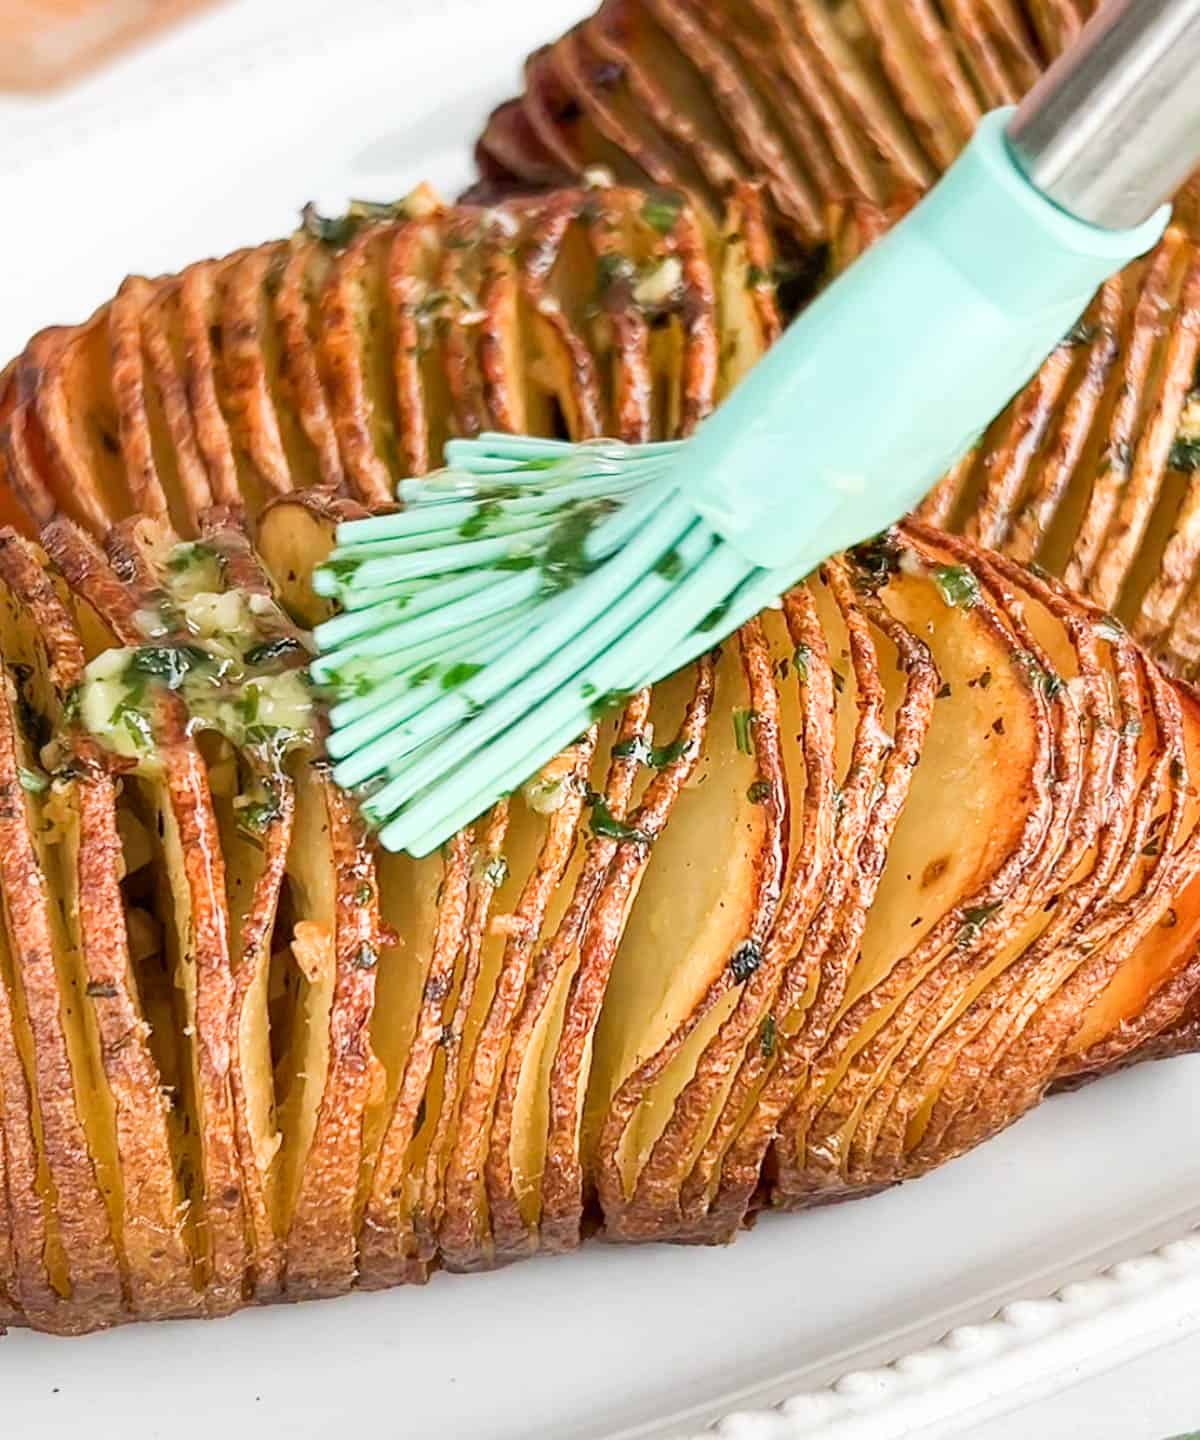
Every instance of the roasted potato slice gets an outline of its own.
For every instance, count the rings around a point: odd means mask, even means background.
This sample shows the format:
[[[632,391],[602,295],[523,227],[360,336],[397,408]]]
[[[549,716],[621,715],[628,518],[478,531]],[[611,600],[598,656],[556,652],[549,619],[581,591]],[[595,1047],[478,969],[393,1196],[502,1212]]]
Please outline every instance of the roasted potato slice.
[[[326,558],[334,544],[334,530],[341,520],[359,517],[368,512],[347,497],[331,495],[323,489],[280,498],[268,505],[258,520],[257,551],[283,607],[299,625],[310,629],[332,613],[332,604],[313,593],[310,580],[313,570]]]
[[[116,1237],[128,1268],[130,1300],[134,1313],[151,1317],[192,1311],[199,1301],[185,1244],[159,1074],[147,1041],[147,1026],[136,984],[119,885],[125,860],[118,818],[117,785],[96,746],[78,736],[53,757],[60,765],[50,778],[45,809],[47,879],[62,898],[62,917],[77,974],[73,982],[81,1031],[75,1047],[97,1110],[96,1127],[110,1137],[107,1162],[120,1177],[110,1188],[120,1207]],[[11,621],[27,629],[36,643],[27,665],[44,675],[45,723],[57,730],[72,707],[82,677],[85,651],[74,625],[33,548],[10,536],[0,538],[0,572],[6,585]],[[16,646],[4,648],[18,666]]]
[[[188,1206],[188,1231],[208,1309],[218,1311],[234,1308],[242,1295],[248,1263],[248,1240],[229,1061],[234,989],[220,836],[203,758],[188,729],[187,716],[173,693],[168,693],[154,714],[154,764],[126,777],[125,794],[136,820],[150,840],[155,913],[162,922],[162,952],[170,982],[170,1027],[178,1037],[176,1081],[181,1105],[178,1167]],[[138,615],[157,603],[161,586],[148,558],[131,542],[119,558],[123,581],[78,529],[61,521],[46,531],[46,545],[71,588],[91,613],[93,623],[108,628],[108,644],[140,645],[145,638]]]
[[[81,663],[73,630],[59,615],[56,631],[41,633],[7,570],[0,586],[0,633],[4,657],[3,694],[0,698],[0,778],[5,794],[0,880],[3,891],[3,954],[6,1124],[13,1126],[12,1176],[18,1206],[27,1212],[14,1223],[16,1300],[34,1322],[67,1332],[119,1320],[123,1309],[121,1260],[122,1183],[112,1094],[103,1076],[95,1026],[93,982],[85,970],[79,910],[66,907],[79,882],[75,862],[81,827],[77,782],[66,780],[56,790],[41,764],[56,698],[54,664]],[[22,1180],[36,1188],[23,1202]],[[23,1119],[10,1112],[20,1104],[28,1108]],[[37,1249],[22,1254],[32,1240]]]

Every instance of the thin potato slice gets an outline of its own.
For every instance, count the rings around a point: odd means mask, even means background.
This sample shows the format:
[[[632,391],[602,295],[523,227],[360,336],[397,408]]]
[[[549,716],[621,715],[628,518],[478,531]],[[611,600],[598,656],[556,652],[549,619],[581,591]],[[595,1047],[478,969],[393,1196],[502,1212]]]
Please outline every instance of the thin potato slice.
[[[714,218],[719,212],[718,195],[687,147],[672,143],[672,110],[654,102],[659,91],[638,82],[624,53],[614,44],[597,17],[577,27],[554,48],[553,61],[568,88],[592,112],[593,123],[604,129],[611,141],[632,154],[651,182],[669,188],[682,188],[691,203]],[[665,119],[668,128],[665,135],[660,127]]]
[[[918,1047],[942,1026],[966,990],[997,972],[1011,953],[1018,955],[1046,921],[1038,899],[1053,882],[1054,866],[1079,842],[1086,850],[1086,840],[1070,833],[1080,786],[1079,727],[1060,673],[1015,619],[1017,649],[1009,649],[1008,666],[1036,694],[1042,683],[1029,678],[1051,673],[1059,679],[1055,705],[1039,726],[1041,745],[1030,766],[1034,789],[1043,765],[1054,778],[1030,813],[1034,827],[1011,837],[1014,846],[968,910],[952,917],[953,928],[936,927],[918,938],[915,948],[877,980],[872,969],[863,975],[855,1005],[841,1018],[837,1031],[816,1065],[824,1092],[810,1083],[802,1107],[811,1117],[805,1142],[809,1175],[792,1187],[799,1192],[841,1182],[864,1171],[861,1151],[893,1075],[902,1076],[908,1049]],[[982,586],[970,609],[980,612],[1006,649],[1002,621],[1010,615],[1003,596],[989,588],[990,577],[983,568],[972,571]],[[966,682],[981,709],[997,702],[993,678]],[[936,725],[942,711],[936,709],[930,737],[946,742]],[[1055,655],[1058,667],[1071,663],[1070,655]],[[871,1183],[878,1183],[877,1167],[867,1165]],[[903,945],[907,939],[901,927],[893,936]],[[898,1040],[906,1041],[906,1051],[897,1056]],[[1007,740],[1008,717],[999,720]],[[881,1057],[888,1057],[887,1071],[881,1070]],[[993,729],[989,743],[1000,744]]]
[[[198,1303],[183,1235],[159,1075],[147,1044],[147,1027],[134,981],[118,880],[122,862],[114,782],[97,747],[81,736],[52,781],[45,810],[49,843],[44,848],[47,879],[61,897],[65,949],[73,967],[74,1008],[79,1018],[75,1065],[86,1073],[89,1092],[95,1097],[90,1124],[113,1173],[111,1210],[128,1273],[133,1312],[149,1318],[192,1311]],[[25,641],[25,665],[41,673],[46,724],[57,730],[82,674],[84,652],[74,626],[32,548],[10,535],[0,535],[0,576],[4,577],[7,621]],[[5,653],[15,665],[22,651],[19,641],[5,644]]]
[[[301,626],[311,628],[333,613],[330,602],[316,595],[310,584],[311,573],[327,556],[333,547],[335,526],[342,521],[360,517],[366,513],[362,506],[347,497],[331,495],[322,489],[280,498],[268,505],[259,517],[256,537],[257,551],[283,608]]]
[[[485,177],[484,188],[490,179],[503,189],[520,174],[533,184],[559,185],[570,178],[556,157],[544,144],[531,123],[520,101],[510,101],[499,107],[489,117],[487,134],[477,145],[476,158]]]
[[[156,391],[165,434],[160,441],[159,451],[174,473],[174,484],[167,500],[175,530],[182,536],[196,536],[201,528],[203,516],[215,503],[192,414],[187,384],[186,346],[182,331],[180,285],[173,283],[157,287],[141,314],[141,327],[146,366]]]
[[[493,885],[485,867],[474,905],[471,898],[474,855],[472,832],[465,832],[450,843],[438,892],[430,958],[425,966],[414,1030],[392,1012],[383,1023],[395,1024],[412,1036],[407,1046],[392,1048],[387,1097],[392,1102],[382,1117],[382,1137],[372,1155],[360,1231],[361,1284],[369,1289],[426,1277],[432,1246],[429,1228],[439,1215],[442,1157],[433,1148],[445,1134],[443,1093],[447,1067],[435,1064],[444,1042],[459,957],[469,966],[480,942]],[[459,973],[459,984],[469,1003],[471,992]],[[426,1196],[432,1178],[434,1194]]]
[[[230,424],[268,494],[287,492],[312,476],[302,474],[294,477],[292,461],[298,457],[293,433],[290,457],[284,443],[282,418],[275,406],[273,391],[278,378],[268,359],[274,332],[270,320],[270,291],[279,281],[278,269],[285,257],[277,250],[266,247],[249,252],[228,268],[222,278],[221,353],[226,408]]]
[[[758,721],[747,680],[735,649],[726,646],[716,670],[716,699],[721,719],[710,724],[695,780],[675,801],[671,823],[652,845],[608,983],[595,1040],[584,1120],[584,1147],[599,1146],[601,1195],[619,1196],[618,1181],[630,1190],[666,1117],[652,1100],[640,1106],[638,1093],[653,1076],[643,1074],[640,1067],[663,1051],[723,974],[747,977],[760,962],[773,896],[770,865],[776,846],[777,810],[754,797],[761,778],[755,748]],[[691,689],[686,674],[675,684],[658,687],[649,719],[657,732],[669,731],[667,718]],[[686,926],[665,897],[689,893]],[[637,958],[649,952],[662,957],[652,969]],[[773,731],[773,716],[764,711],[764,732]],[[726,835],[726,847],[713,847],[711,837]],[[665,1081],[668,1105],[672,1097],[670,1076]],[[609,1224],[617,1219],[606,1202]]]
[[[166,949],[180,1008],[173,1022],[183,1036],[179,1084],[191,1128],[180,1165],[187,1193],[190,1242],[197,1257],[207,1309],[218,1312],[234,1308],[241,1300],[247,1265],[248,1247],[229,1058],[234,996],[223,859],[205,764],[187,726],[187,717],[176,695],[166,694],[155,719],[157,765],[130,781],[138,818],[154,841],[153,858]],[[77,528],[57,521],[46,531],[46,546],[73,590],[111,634],[110,643],[138,645],[144,640],[137,615],[158,596],[158,581],[135,543],[126,546],[122,558],[123,582]]]
[[[121,1270],[116,1246],[119,1238],[119,1172],[113,1164],[113,1138],[101,1106],[91,1104],[88,1046],[83,1024],[84,986],[48,871],[42,803],[21,777],[38,773],[38,738],[26,718],[43,713],[45,676],[34,672],[29,642],[19,649],[11,612],[5,616],[3,702],[0,706],[0,779],[7,802],[0,810],[0,884],[4,911],[6,983],[39,1149],[39,1191],[48,1214],[44,1256],[50,1281],[60,1298],[53,1327],[69,1330],[117,1321],[122,1311]]]
[[[397,442],[400,464],[406,474],[422,475],[439,463],[442,447],[449,435],[452,399],[438,338],[438,316],[446,296],[438,287],[438,268],[448,259],[443,250],[443,221],[439,213],[411,219],[396,230],[388,245],[386,280],[393,349],[392,369],[399,419]]]
[[[317,352],[313,336],[313,316],[329,262],[320,245],[304,243],[294,236],[286,253],[276,258],[275,267],[267,276],[268,295],[273,290],[273,314],[277,332],[278,355],[275,362],[278,378],[278,396],[308,440],[316,457],[316,468],[322,488],[339,489],[344,483],[345,475],[327,397],[322,385]],[[291,443],[299,450],[302,444],[297,437]]]
[[[638,187],[665,180],[666,169],[650,149],[614,122],[611,110],[590,89],[580,71],[580,60],[576,53],[576,36],[573,30],[554,46],[541,48],[529,57],[525,69],[527,113],[542,139],[574,172],[582,169],[581,158],[587,156],[618,184]]]
[[[391,369],[391,325],[388,308],[383,302],[383,281],[390,236],[374,226],[363,229],[333,262],[321,297],[322,367],[330,397],[331,412],[347,476],[358,497],[368,504],[382,505],[391,499],[390,474],[395,473],[397,436]]]
[[[291,951],[303,975],[295,998],[296,1015],[281,1085],[281,1212],[287,1227],[287,1293],[297,1296],[335,1294],[350,1288],[355,1274],[354,1223],[365,1111],[375,1077],[369,1034],[380,945],[374,871],[363,837],[345,798],[304,756],[296,769],[296,811],[288,868],[297,917]]]
[[[776,206],[804,239],[810,242],[820,237],[819,205],[805,178],[773,132],[751,81],[721,38],[704,28],[700,13],[682,0],[650,0],[649,10],[683,56],[703,77],[703,82],[718,98],[718,105],[736,140],[737,148],[750,173],[763,176]]]
[[[496,917],[481,944],[472,990],[455,1021],[458,1034],[458,1073],[451,1094],[454,1100],[453,1123],[446,1138],[447,1156],[444,1177],[444,1213],[437,1237],[443,1262],[453,1268],[472,1268],[489,1259],[491,1227],[484,1174],[491,1119],[515,1017],[528,985],[535,948],[542,932],[555,924],[570,897],[571,882],[564,883],[579,831],[595,737],[594,730],[549,764],[542,777],[552,787],[553,808],[544,814],[526,802],[511,807],[504,843],[512,910]],[[505,903],[503,889],[496,905]]]
[[[572,191],[558,194],[530,220],[520,257],[520,281],[523,306],[529,317],[526,374],[532,392],[526,405],[532,416],[536,407],[546,414],[550,431],[575,440],[594,439],[604,432],[603,397],[597,362],[586,342],[586,331],[568,313],[563,300],[578,308],[588,303],[594,270],[584,237],[575,223],[586,200],[582,192]]]
[[[205,261],[187,268],[178,279],[178,313],[185,369],[185,384],[198,448],[207,471],[209,487],[214,504],[234,510],[241,507],[246,496],[256,511],[268,497],[263,494],[245,454],[237,449],[221,396],[223,386],[221,376],[223,343],[221,289],[224,273],[237,264],[237,253],[223,262]]]
[[[736,144],[717,107],[713,106],[701,75],[683,57],[655,21],[646,5],[609,0],[585,26],[588,41],[610,64],[621,67],[616,90],[622,81],[628,85],[631,103],[672,145],[674,151],[689,157],[714,194],[721,195],[745,177]],[[519,157],[514,173],[523,174],[524,156]],[[491,137],[493,127],[490,121],[484,143]]]
[[[8,457],[21,498],[43,520],[36,496],[42,494],[97,533],[129,512],[109,363],[106,311],[102,310],[76,331],[46,330],[32,340],[19,361],[15,384],[18,402],[9,423]]]
[[[521,1004],[513,1022],[493,1119],[486,1173],[487,1197],[497,1258],[510,1258],[538,1247],[542,1181],[545,1167],[550,1098],[550,1071],[566,1022],[569,988],[580,965],[582,935],[620,841],[612,836],[594,833],[577,843],[576,859],[559,884],[571,899],[539,949]],[[630,701],[613,733],[613,747],[600,790],[607,813],[619,826],[624,821],[640,767],[636,752],[648,743],[649,691],[642,691]],[[592,769],[602,764],[606,735],[601,734]]]
[[[718,391],[720,398],[729,392],[781,333],[782,325],[773,284],[769,283],[774,267],[774,250],[767,230],[759,191],[745,184],[732,195],[725,219],[721,264],[717,279],[717,301],[719,308],[719,332],[722,340],[719,361]]]
[[[167,491],[159,474],[160,460],[174,469],[174,446],[160,442],[156,448],[152,435],[149,411],[142,333],[142,315],[154,299],[156,286],[135,276],[126,280],[109,308],[108,331],[111,356],[113,398],[117,414],[125,483],[132,512],[165,521],[168,511]]]
[[[283,1260],[275,1195],[280,1179],[279,1149],[282,1143],[271,1062],[269,994],[271,950],[295,816],[294,787],[277,777],[271,777],[271,803],[262,823],[247,827],[243,811],[249,796],[261,793],[266,780],[227,746],[221,747],[209,765],[210,785],[224,863],[226,895],[234,957],[230,1073],[237,1125],[236,1132],[253,1266],[252,1282],[255,1295],[267,1299],[283,1288]],[[228,775],[229,786],[214,783],[217,775]]]

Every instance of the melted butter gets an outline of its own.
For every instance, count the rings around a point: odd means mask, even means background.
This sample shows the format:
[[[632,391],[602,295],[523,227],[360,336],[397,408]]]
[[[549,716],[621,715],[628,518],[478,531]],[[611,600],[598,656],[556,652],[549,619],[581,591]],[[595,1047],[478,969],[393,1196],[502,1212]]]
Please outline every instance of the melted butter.
[[[222,587],[223,567],[215,550],[198,542],[174,547],[164,563],[164,600],[157,611],[139,613],[138,622],[149,643],[106,650],[87,665],[78,697],[78,716],[83,726],[106,748],[146,769],[155,768],[154,712],[165,691],[177,693],[187,709],[187,731],[214,730],[240,749],[256,751],[277,762],[287,750],[314,742],[315,709],[305,670],[294,663],[305,651],[290,631],[285,617],[270,597]]]

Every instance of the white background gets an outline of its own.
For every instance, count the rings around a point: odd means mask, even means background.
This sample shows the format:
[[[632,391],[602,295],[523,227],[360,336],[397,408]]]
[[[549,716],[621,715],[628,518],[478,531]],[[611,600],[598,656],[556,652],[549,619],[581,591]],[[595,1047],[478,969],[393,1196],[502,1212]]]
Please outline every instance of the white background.
[[[203,1326],[150,1327],[69,1343],[15,1333],[0,1343],[0,1434],[149,1437],[333,1436],[363,1425],[382,1440],[466,1435],[491,1440],[594,1440],[617,1433],[686,1434],[730,1408],[768,1403],[935,1340],[955,1322],[984,1319],[1013,1295],[1043,1295],[1111,1258],[1139,1253],[1200,1221],[1200,1059],[1147,1068],[1050,1104],[993,1143],[922,1183],[859,1205],[767,1221],[730,1251],[590,1249],[582,1255],[476,1278],[437,1277],[427,1289],[251,1314]],[[568,0],[398,0],[233,0],[61,99],[0,99],[0,364],[41,324],[79,321],[131,271],[153,273],[288,230],[307,198],[334,208],[352,194],[388,199],[428,174],[450,193],[470,176],[470,141],[491,104],[514,88],[521,54],[587,9]],[[1164,1347],[1017,1412],[1022,1387],[978,1402],[1008,1412],[984,1421],[968,1406],[945,1435],[1151,1440],[1200,1425],[1200,1338],[1179,1333],[1200,1319],[1200,1279],[1192,1305],[1037,1384],[1060,1387],[1153,1341]],[[785,1437],[773,1422],[755,1434]]]

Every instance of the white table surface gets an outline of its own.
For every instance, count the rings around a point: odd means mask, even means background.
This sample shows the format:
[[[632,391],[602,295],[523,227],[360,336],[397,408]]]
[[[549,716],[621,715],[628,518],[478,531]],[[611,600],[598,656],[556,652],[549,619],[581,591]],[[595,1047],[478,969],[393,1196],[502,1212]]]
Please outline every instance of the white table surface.
[[[77,177],[93,126],[123,107],[132,93],[179,94],[179,105],[188,104],[188,77],[200,66],[227,63],[244,41],[248,49],[281,26],[299,26],[315,0],[227,0],[226,5],[196,18],[66,94],[39,99],[0,96],[0,214],[11,218],[15,207],[25,208],[31,195],[29,158],[36,157],[36,189],[48,201],[57,194],[60,224],[73,211],[72,192],[63,193],[58,184],[60,174]],[[1066,1388],[1018,1411],[958,1430],[979,1440],[1161,1440],[1200,1429],[1200,1335],[1190,1334],[1102,1375]],[[7,222],[8,237],[0,242],[0,365],[40,323],[77,320],[112,287],[107,274],[58,288],[52,301],[18,282],[22,272],[14,232]],[[545,33],[538,26],[538,4],[523,0],[512,14],[514,56]],[[226,221],[208,219],[197,225],[197,254],[221,248]],[[129,268],[152,269],[158,255],[153,235],[133,238]],[[396,0],[397,12],[410,17],[419,11],[440,12],[456,0]],[[262,214],[279,215],[277,231],[288,223],[264,178]],[[314,163],[313,193],[319,196],[328,170],[328,156],[317,156]],[[261,1416],[252,1416],[230,1440],[261,1433]],[[258,233],[233,236],[237,221],[230,224],[231,243],[257,238]],[[444,131],[431,138],[431,147],[446,147],[448,137]],[[472,126],[474,117],[454,116],[446,124]],[[228,84],[249,83],[231,66]],[[126,1428],[126,1440],[143,1440]],[[37,228],[20,228],[26,238]],[[377,168],[386,171],[386,155]]]

